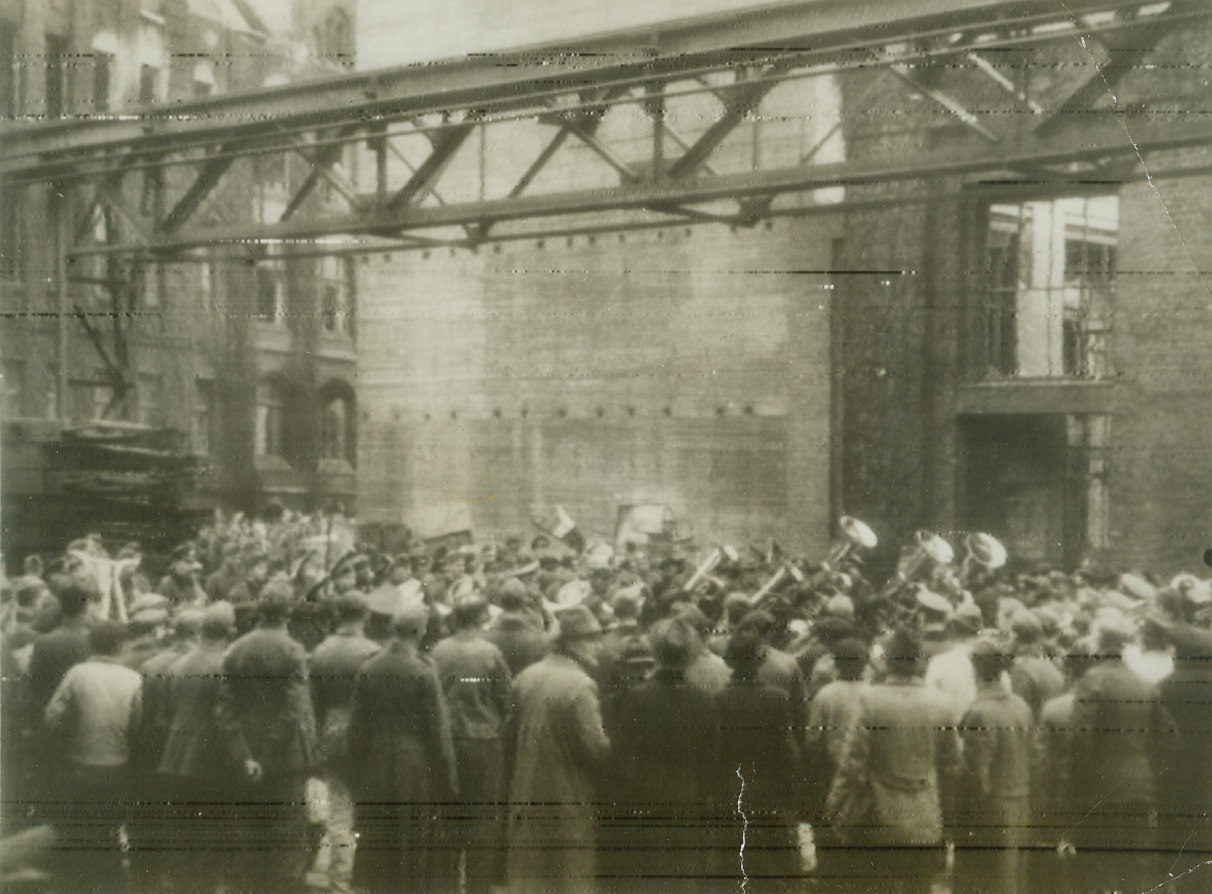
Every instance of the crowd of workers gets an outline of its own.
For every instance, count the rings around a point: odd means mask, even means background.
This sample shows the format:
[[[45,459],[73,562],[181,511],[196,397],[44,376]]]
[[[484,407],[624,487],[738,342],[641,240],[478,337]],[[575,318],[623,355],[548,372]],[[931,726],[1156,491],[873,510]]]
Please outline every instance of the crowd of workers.
[[[1212,845],[1212,659],[1212,587],[1189,575],[1163,583],[1142,575],[1014,569],[971,556],[958,567],[919,538],[881,589],[867,581],[860,549],[840,549],[825,563],[792,562],[772,550],[715,550],[701,563],[675,549],[570,549],[549,536],[479,547],[350,551],[336,563],[306,546],[324,522],[275,518],[270,522],[218,521],[175,552],[162,580],[144,579],[132,544],[105,607],[87,542],[7,583],[3,619],[3,784],[8,878],[49,891],[492,891],[898,890],[968,892],[1206,890]],[[41,868],[14,869],[19,842],[48,829]]]

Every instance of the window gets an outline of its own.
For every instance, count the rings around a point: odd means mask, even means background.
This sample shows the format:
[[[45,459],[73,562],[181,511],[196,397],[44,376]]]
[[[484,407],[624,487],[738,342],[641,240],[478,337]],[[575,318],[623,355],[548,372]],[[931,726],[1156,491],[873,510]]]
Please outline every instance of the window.
[[[212,435],[212,427],[214,423],[214,384],[212,380],[204,379],[197,379],[195,385],[192,419],[192,438],[195,450],[201,454],[207,454],[211,451]]]
[[[349,292],[349,282],[350,272],[346,262],[343,258],[329,257],[323,259],[320,266],[320,314],[324,330],[331,333],[349,334],[351,330]]]
[[[333,459],[346,459],[346,429],[348,413],[347,402],[342,398],[338,397],[331,400],[325,405],[322,429],[322,454],[324,458]]]
[[[92,112],[97,113],[104,113],[109,111],[111,107],[112,84],[114,64],[114,56],[109,53],[94,49],[93,54],[93,83]]]
[[[157,374],[140,374],[137,379],[137,418],[139,422],[149,425],[162,425],[166,423],[163,389],[163,377]]]
[[[47,117],[54,118],[62,116],[64,109],[65,87],[65,70],[67,42],[63,37],[47,34],[46,41],[45,76],[46,76],[45,111]]]
[[[0,192],[0,207],[6,209],[5,213],[0,213],[0,286],[6,297],[10,294],[13,287],[22,287],[24,278],[24,271],[22,261],[22,195],[16,187],[11,187]],[[15,306],[10,298],[4,303],[11,308]]]
[[[264,380],[257,389],[256,424],[256,455],[262,457],[269,456],[282,457],[285,443],[285,429],[287,400],[284,384],[276,380]]]
[[[1105,374],[1106,339],[1115,273],[1119,202],[1115,196],[1061,198],[990,206],[985,263],[986,284],[983,317],[985,365],[988,371],[998,375],[1036,377],[1097,377]]]
[[[317,28],[316,39],[320,56],[329,62],[351,68],[354,62],[353,54],[352,29],[349,18],[344,11],[339,9],[331,11],[325,19],[322,34]]]
[[[138,271],[142,281],[143,301],[143,306],[148,309],[158,309],[161,304],[161,280],[162,272],[159,264],[146,264]]]
[[[195,64],[193,72],[193,93],[196,98],[205,98],[211,96],[215,91],[215,77],[213,64],[208,60],[203,60]]]
[[[267,323],[277,323],[285,318],[283,272],[275,268],[260,267],[255,270],[256,290],[255,318],[259,321]]]
[[[144,104],[150,104],[158,101],[159,96],[158,86],[160,73],[158,67],[146,64],[142,64],[140,71],[139,103]]]
[[[19,112],[17,81],[18,73],[15,67],[17,32],[13,26],[7,23],[0,23],[0,117],[15,117]]]
[[[70,419],[84,421],[103,418],[110,401],[112,390],[109,386],[93,381],[73,381],[69,383]]]
[[[24,384],[24,364],[19,361],[13,361],[5,360],[0,370],[2,377],[0,384],[0,417],[7,418],[18,417],[24,415],[22,396]]]

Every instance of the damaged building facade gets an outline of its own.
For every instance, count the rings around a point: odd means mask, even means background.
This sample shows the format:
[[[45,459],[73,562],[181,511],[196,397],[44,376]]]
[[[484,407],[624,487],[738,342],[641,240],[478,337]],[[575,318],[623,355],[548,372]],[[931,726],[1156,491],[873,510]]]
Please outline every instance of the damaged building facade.
[[[6,315],[0,342],[3,363],[3,417],[73,425],[103,419],[172,428],[186,435],[186,448],[209,461],[203,484],[215,504],[252,511],[272,498],[294,507],[353,502],[356,441],[353,281],[347,264],[334,258],[293,260],[289,248],[272,247],[257,255],[216,251],[187,260],[105,255],[65,258],[67,247],[89,229],[99,245],[171,225],[187,209],[164,200],[162,187],[198,178],[198,168],[137,165],[115,177],[96,176],[89,185],[48,183],[6,184],[0,225],[0,300]],[[356,4],[351,0],[72,0],[8,0],[0,4],[0,112],[17,128],[45,121],[77,122],[174,105],[347,71],[353,66]],[[246,164],[210,194],[197,189],[198,215],[221,221],[267,220],[280,212],[309,167],[303,156],[266,156]],[[324,211],[331,196],[317,189],[300,213]]]

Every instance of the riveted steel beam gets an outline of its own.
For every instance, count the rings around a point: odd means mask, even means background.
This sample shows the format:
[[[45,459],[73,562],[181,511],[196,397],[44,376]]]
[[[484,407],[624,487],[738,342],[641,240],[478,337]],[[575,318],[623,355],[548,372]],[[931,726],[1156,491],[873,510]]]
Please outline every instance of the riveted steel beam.
[[[605,189],[587,189],[529,196],[507,197],[434,206],[375,207],[368,201],[364,212],[274,224],[254,224],[207,228],[157,239],[152,246],[155,250],[174,251],[215,243],[267,240],[304,240],[336,235],[415,231],[472,224],[484,226],[505,221],[629,210],[769,196],[840,186],[853,186],[888,181],[960,176],[1013,170],[1017,168],[1132,156],[1141,153],[1212,144],[1212,127],[1198,122],[1143,116],[1130,122],[1104,121],[1082,132],[1047,141],[1028,140],[1022,146],[1001,144],[983,153],[955,152],[876,163],[850,161],[681,180],[642,180]],[[127,244],[75,251],[75,255],[137,250],[146,246]]]

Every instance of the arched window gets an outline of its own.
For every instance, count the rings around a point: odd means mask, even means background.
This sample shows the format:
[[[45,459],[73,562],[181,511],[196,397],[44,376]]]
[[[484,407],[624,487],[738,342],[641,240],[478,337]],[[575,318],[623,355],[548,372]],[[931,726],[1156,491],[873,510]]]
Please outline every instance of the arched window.
[[[323,24],[322,39],[319,40],[319,55],[327,61],[347,67],[353,66],[352,27],[348,16],[343,9],[334,9],[328,14]]]
[[[321,433],[321,454],[323,459],[342,460],[354,466],[356,451],[356,427],[355,400],[352,388],[344,382],[335,381],[327,384],[321,391],[322,418]]]
[[[260,457],[282,457],[284,453],[288,396],[286,387],[280,380],[271,378],[262,380],[257,389],[256,420],[256,455]]]

